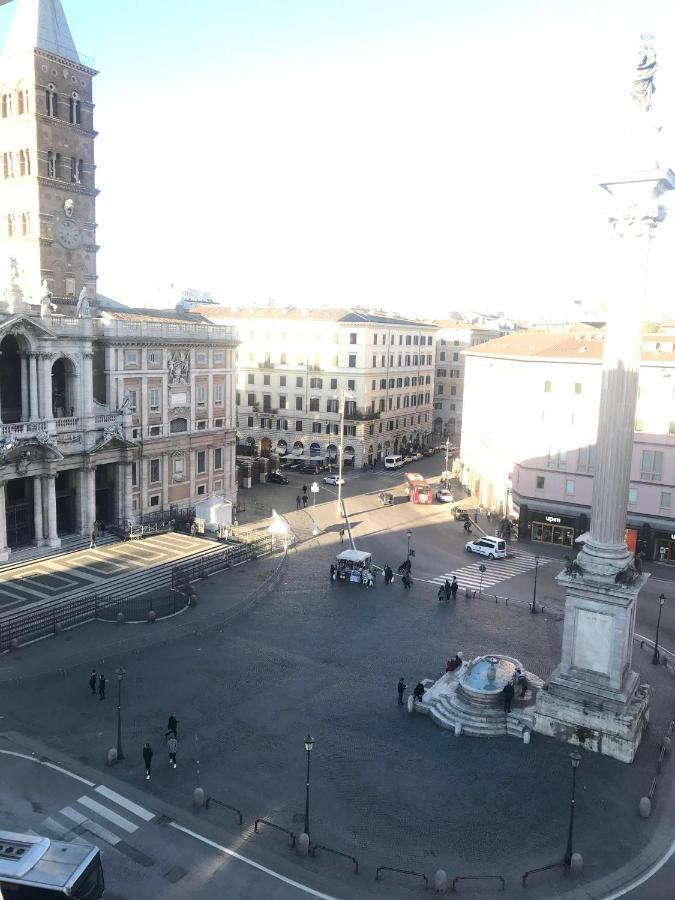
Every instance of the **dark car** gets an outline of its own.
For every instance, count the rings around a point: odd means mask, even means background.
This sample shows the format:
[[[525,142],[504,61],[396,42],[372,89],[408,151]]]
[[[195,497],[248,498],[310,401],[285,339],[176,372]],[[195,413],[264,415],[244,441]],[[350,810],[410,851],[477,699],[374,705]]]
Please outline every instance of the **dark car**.
[[[299,470],[301,473],[308,474],[312,474],[316,476],[318,474],[320,467],[315,465],[307,464],[301,466]]]
[[[267,481],[272,483],[288,485],[290,483],[287,477],[278,472],[273,472],[267,475]]]

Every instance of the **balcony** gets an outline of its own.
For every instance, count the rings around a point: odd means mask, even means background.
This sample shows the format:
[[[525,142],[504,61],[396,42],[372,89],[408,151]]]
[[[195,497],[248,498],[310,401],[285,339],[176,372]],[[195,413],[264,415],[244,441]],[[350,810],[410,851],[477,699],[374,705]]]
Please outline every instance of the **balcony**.
[[[259,369],[274,369],[276,364],[270,361],[264,361],[262,362],[258,362],[257,365]]]

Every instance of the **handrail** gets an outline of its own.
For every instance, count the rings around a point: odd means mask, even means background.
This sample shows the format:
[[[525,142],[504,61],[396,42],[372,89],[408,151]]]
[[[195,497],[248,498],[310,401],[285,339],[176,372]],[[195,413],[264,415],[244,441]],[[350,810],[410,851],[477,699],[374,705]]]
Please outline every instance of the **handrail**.
[[[258,824],[261,823],[288,834],[292,838],[291,846],[295,848],[296,836],[294,832],[268,820],[262,817],[256,819],[254,825],[254,832],[258,834]]]
[[[559,862],[553,863],[545,866],[534,868],[525,872],[522,877],[522,887],[525,888],[527,879],[530,875],[560,867],[566,867],[566,863],[564,860]]]
[[[341,851],[335,850],[326,846],[317,844],[311,844],[310,852],[313,857],[316,857],[316,850],[320,849],[348,859],[354,863],[355,869],[355,874],[359,874],[359,865],[358,860],[354,857]]]
[[[428,889],[428,879],[426,875],[410,870],[406,870],[385,866],[379,866],[376,871],[375,881],[379,880],[379,873],[382,871],[388,871],[406,875],[410,875],[422,878],[425,883],[425,890]]]
[[[473,880],[486,879],[501,880],[501,887],[504,892],[506,885],[504,877],[500,875],[470,875],[468,876],[454,876],[451,889],[455,893],[455,886],[458,881],[465,880]]]
[[[243,823],[243,815],[239,809],[215,798],[211,797],[207,797],[205,804],[205,808],[208,809],[210,804],[213,803],[235,812],[239,817],[239,824],[242,825]]]

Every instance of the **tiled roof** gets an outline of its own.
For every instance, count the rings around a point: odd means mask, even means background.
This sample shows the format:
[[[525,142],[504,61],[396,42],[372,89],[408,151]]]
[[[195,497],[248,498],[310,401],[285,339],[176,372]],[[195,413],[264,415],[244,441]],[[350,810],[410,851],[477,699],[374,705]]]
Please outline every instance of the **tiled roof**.
[[[596,329],[581,331],[558,332],[539,332],[535,331],[519,332],[486,342],[463,352],[471,356],[485,356],[571,360],[601,360],[604,352],[604,332]],[[642,341],[642,362],[653,362],[666,363],[675,362],[675,339],[674,335],[644,334]]]
[[[122,309],[104,309],[103,316],[110,319],[117,320],[143,322],[161,321],[171,323],[197,323],[210,324],[207,319],[200,315],[192,313],[184,313],[173,310],[153,310],[130,308]]]
[[[351,324],[380,324],[406,327],[436,327],[435,323],[411,320],[384,311],[353,308],[335,308],[323,307],[315,308],[283,307],[225,307],[197,306],[195,310],[212,320],[224,318],[231,319],[293,319],[341,322]]]

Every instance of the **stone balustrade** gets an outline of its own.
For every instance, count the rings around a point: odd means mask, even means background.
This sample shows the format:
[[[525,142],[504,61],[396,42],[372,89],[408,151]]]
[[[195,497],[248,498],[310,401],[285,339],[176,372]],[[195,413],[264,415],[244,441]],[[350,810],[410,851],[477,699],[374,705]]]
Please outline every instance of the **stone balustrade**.
[[[76,336],[78,333],[96,338],[104,338],[126,340],[133,338],[141,340],[175,340],[213,342],[223,345],[235,346],[237,342],[236,328],[232,326],[213,325],[204,323],[149,321],[137,321],[71,318],[63,316],[53,316],[49,324],[50,329],[59,336]]]

